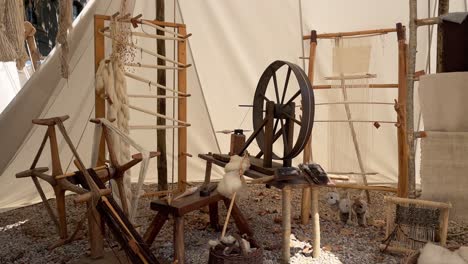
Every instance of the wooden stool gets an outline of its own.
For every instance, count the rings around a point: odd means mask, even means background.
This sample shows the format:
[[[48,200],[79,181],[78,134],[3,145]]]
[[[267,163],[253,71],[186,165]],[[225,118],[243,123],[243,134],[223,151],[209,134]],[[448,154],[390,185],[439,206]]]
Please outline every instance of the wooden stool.
[[[174,254],[174,260],[177,260],[179,264],[184,263],[184,215],[188,213],[206,206],[209,206],[210,224],[215,230],[219,231],[220,227],[218,217],[218,202],[223,201],[227,209],[230,203],[230,199],[226,198],[215,191],[209,196],[203,197],[197,192],[189,196],[181,198],[168,205],[166,201],[159,200],[151,202],[150,208],[158,212],[157,214],[144,234],[144,240],[149,247],[151,245],[167,220],[170,213],[174,218],[174,230],[173,234]],[[231,213],[237,227],[241,234],[253,235],[253,233],[244,217],[238,207],[234,204]]]

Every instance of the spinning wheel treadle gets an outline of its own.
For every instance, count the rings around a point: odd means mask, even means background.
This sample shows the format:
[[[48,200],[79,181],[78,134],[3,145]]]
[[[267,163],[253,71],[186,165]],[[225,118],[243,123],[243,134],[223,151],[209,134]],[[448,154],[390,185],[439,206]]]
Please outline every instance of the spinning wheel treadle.
[[[289,62],[281,61],[275,61],[266,68],[259,81],[255,92],[253,104],[253,123],[254,131],[250,138],[248,139],[240,153],[244,152],[255,138],[261,150],[255,157],[259,158],[264,155],[264,167],[271,167],[272,159],[279,160],[283,160],[285,166],[291,166],[291,160],[299,154],[304,148],[311,133],[313,125],[315,104],[312,86],[305,72],[297,65]],[[284,150],[282,156],[273,152],[273,144],[281,137]],[[287,91],[290,83],[291,73],[295,78],[298,85],[297,91],[293,91],[292,97]],[[284,84],[279,87],[277,74],[279,75],[283,67],[287,68]],[[273,82],[274,98],[268,98],[267,92]],[[294,135],[294,127],[299,125],[299,130],[296,137]],[[301,103],[300,108],[296,106],[295,100]],[[296,109],[300,109],[300,113],[296,113]]]

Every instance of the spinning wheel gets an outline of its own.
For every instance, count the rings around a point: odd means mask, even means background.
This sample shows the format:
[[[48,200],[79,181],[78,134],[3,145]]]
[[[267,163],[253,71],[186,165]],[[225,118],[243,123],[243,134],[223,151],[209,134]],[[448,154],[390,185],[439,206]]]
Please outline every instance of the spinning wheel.
[[[241,152],[244,152],[255,138],[261,151],[256,157],[264,156],[264,167],[272,167],[272,159],[279,160],[283,160],[284,166],[291,166],[291,160],[299,154],[304,148],[310,136],[313,126],[315,102],[312,86],[306,74],[298,65],[283,61],[275,61],[266,68],[259,81],[255,92],[253,104],[253,122],[254,132],[245,144]],[[273,152],[273,144],[280,138],[282,138],[283,146],[283,154],[279,155]],[[284,83],[280,88],[278,82],[278,76],[286,72]],[[292,88],[288,91],[291,86],[291,72],[297,83],[297,87]],[[295,127],[299,127],[296,137],[294,131]],[[300,113],[296,116],[296,108],[300,109]],[[296,107],[296,102],[301,104],[300,108]]]

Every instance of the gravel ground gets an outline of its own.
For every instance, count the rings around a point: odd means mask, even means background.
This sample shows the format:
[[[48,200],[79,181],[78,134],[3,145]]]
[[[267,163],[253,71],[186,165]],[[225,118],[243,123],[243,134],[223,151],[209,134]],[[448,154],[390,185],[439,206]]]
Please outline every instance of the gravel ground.
[[[327,191],[324,187],[321,191],[320,212],[322,253],[320,258],[312,259],[312,225],[300,225],[300,190],[293,191],[293,214],[291,244],[291,263],[400,263],[401,257],[393,255],[379,253],[378,246],[384,237],[384,216],[383,193],[371,192],[370,218],[368,227],[350,225],[344,226],[334,211],[330,209],[323,198]],[[82,232],[82,239],[49,251],[48,247],[57,241],[58,236],[42,204],[37,204],[0,214],[0,263],[70,263],[86,255],[89,250],[85,232]],[[249,196],[239,201],[238,205],[248,220],[255,233],[256,239],[264,248],[264,263],[279,263],[281,247],[281,196],[278,190],[265,188],[261,185],[250,185]],[[186,215],[185,240],[187,263],[206,263],[208,258],[208,240],[217,238],[220,234],[209,227],[209,215],[203,211],[196,211]],[[172,255],[172,220],[168,221],[151,247],[154,254],[165,263],[171,263]],[[468,244],[467,224],[451,222],[449,230],[449,244]],[[85,211],[84,205],[75,205],[72,200],[72,196],[67,196],[67,202],[69,233],[72,232]],[[141,199],[139,215],[136,222],[144,231],[155,214],[149,207],[149,199]],[[116,244],[109,236],[105,242],[107,251],[116,250]],[[220,205],[220,223],[224,223],[225,207]],[[233,221],[227,234],[235,231]],[[154,186],[146,186],[149,190]],[[53,199],[50,203],[55,206]]]

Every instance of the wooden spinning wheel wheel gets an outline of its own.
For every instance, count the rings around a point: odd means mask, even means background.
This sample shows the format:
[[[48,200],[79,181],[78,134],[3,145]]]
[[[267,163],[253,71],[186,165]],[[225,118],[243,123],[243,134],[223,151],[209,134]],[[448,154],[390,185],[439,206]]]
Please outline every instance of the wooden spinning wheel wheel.
[[[255,92],[253,104],[253,123],[254,131],[245,144],[241,152],[244,152],[255,138],[261,151],[256,157],[259,158],[264,156],[264,167],[272,167],[272,159],[279,160],[283,160],[283,166],[291,166],[291,160],[299,154],[304,148],[311,134],[314,119],[315,101],[312,86],[305,72],[297,65],[289,62],[281,61],[275,61],[266,68],[259,81]],[[273,152],[273,144],[281,138],[283,143],[283,154],[279,155]],[[280,75],[285,73],[284,83],[280,86],[278,80]],[[295,78],[297,85],[295,88],[291,88],[291,77]],[[298,133],[294,133],[295,127],[298,127]],[[301,107],[296,107],[296,102],[300,103]],[[300,109],[300,113],[296,113],[296,109]]]

